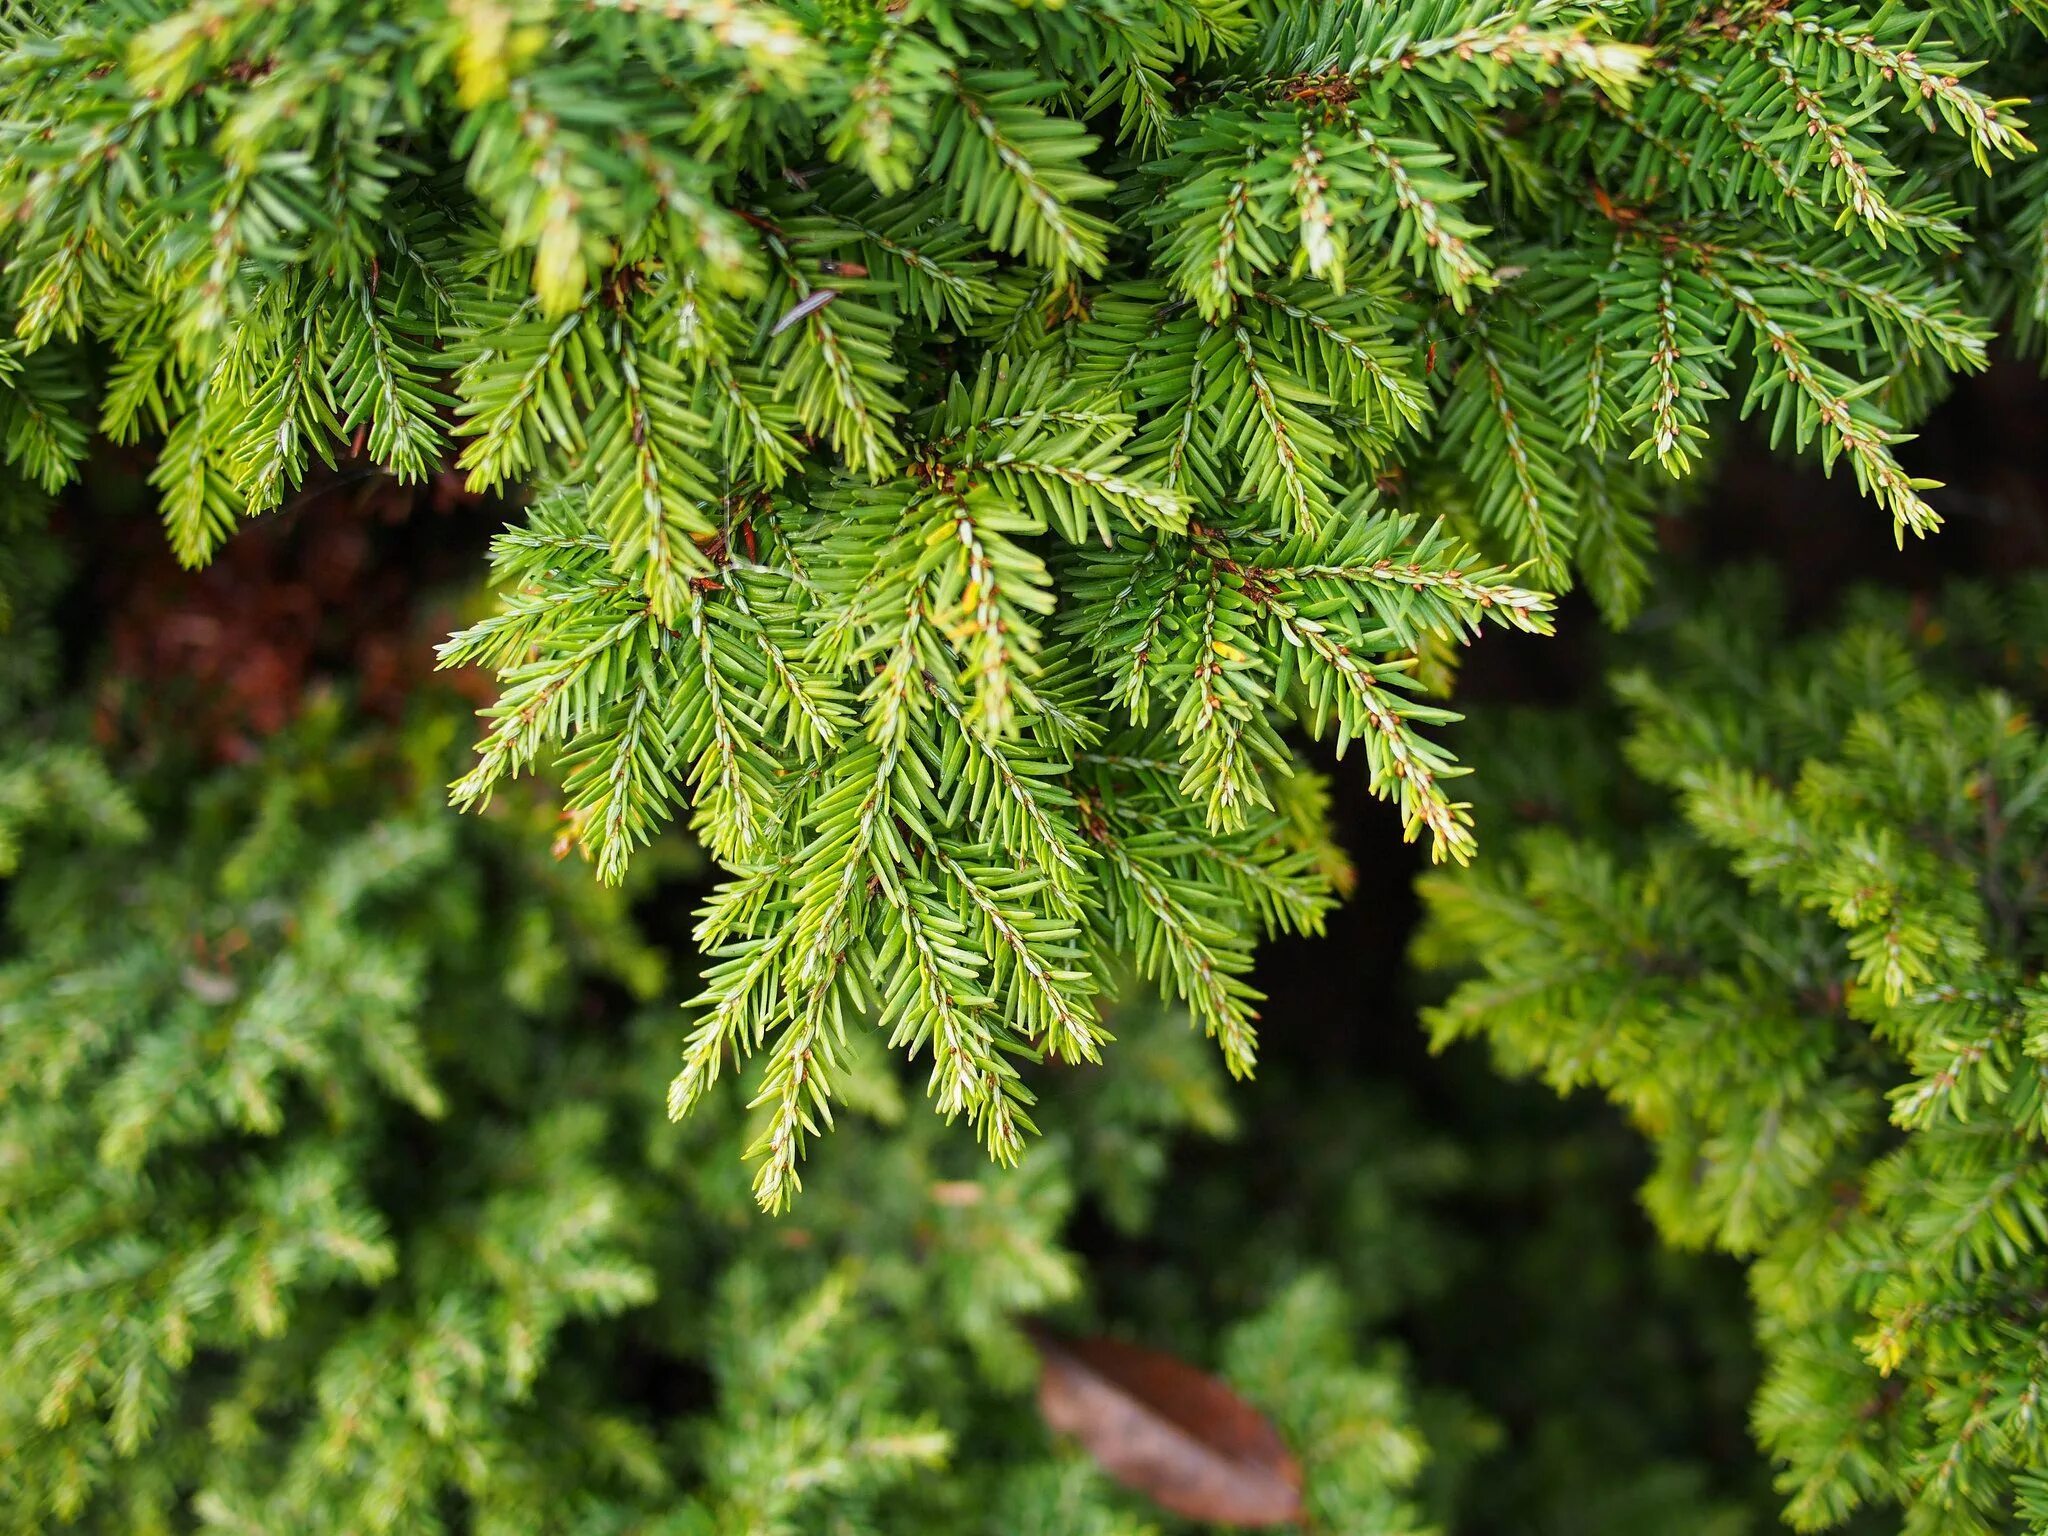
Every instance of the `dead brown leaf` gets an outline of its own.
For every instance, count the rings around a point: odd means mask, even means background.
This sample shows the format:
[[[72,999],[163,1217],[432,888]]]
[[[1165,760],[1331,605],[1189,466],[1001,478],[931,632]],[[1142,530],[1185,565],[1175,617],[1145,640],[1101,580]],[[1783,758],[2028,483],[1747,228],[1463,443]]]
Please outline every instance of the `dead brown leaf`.
[[[1303,1518],[1301,1469],[1273,1425],[1222,1382],[1171,1356],[1106,1338],[1071,1338],[1036,1327],[1031,1332],[1042,1362],[1038,1401],[1045,1421],[1057,1433],[1073,1436],[1115,1480],[1150,1497],[1166,1511],[1191,1519],[1238,1526],[1274,1526]]]

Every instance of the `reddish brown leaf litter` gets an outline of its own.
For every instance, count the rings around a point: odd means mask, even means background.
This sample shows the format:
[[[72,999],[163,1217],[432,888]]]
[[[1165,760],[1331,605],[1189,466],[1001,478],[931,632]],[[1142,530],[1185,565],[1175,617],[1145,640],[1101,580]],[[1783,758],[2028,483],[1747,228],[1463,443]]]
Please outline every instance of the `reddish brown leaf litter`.
[[[420,553],[421,540],[396,542],[383,531],[425,513],[467,512],[477,501],[449,474],[421,487],[403,487],[383,476],[345,473],[317,482],[286,510],[252,520],[228,540],[212,564],[194,573],[177,569],[154,522],[134,517],[112,531],[119,557],[106,561],[100,597],[111,614],[111,666],[102,707],[101,734],[173,735],[224,761],[244,760],[296,717],[309,690],[325,681],[344,680],[368,712],[395,717],[413,690],[436,683],[481,684],[486,680],[434,675],[433,641],[451,626],[453,614],[436,612],[431,589],[455,571],[468,578],[475,571],[475,540],[460,539],[460,564]]]
[[[1235,1526],[1271,1526],[1298,1522],[1303,1516],[1301,1469],[1272,1423],[1220,1381],[1171,1356],[1106,1338],[1070,1338],[1039,1328],[1032,1332],[1042,1363],[1038,1397],[1043,1418],[1055,1432],[1073,1437],[1114,1480],[1147,1495],[1168,1512],[1195,1520]]]

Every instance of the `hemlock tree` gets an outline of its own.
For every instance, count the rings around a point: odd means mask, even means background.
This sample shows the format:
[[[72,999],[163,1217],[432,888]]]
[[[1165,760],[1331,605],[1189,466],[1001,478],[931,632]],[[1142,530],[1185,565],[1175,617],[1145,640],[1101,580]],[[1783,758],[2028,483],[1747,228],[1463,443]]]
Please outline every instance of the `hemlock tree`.
[[[1959,587],[1933,608],[1892,596],[1857,599],[1839,628],[1790,636],[1770,582],[1737,582],[1617,676],[1615,691],[1630,726],[1617,761],[1610,711],[1499,720],[1515,741],[1559,746],[1499,787],[1544,824],[1499,842],[1475,871],[1425,880],[1424,958],[1477,971],[1430,1018],[1438,1039],[1485,1038],[1508,1069],[1607,1092],[1651,1138],[1657,1162],[1643,1199],[1667,1238],[1747,1256],[1766,1373],[1753,1414],[1797,1530],[1828,1529],[1865,1505],[1896,1506],[1893,1529],[1958,1536],[2048,1527],[2048,1322],[2048,1001],[2039,982],[2048,927],[2048,744],[2038,720],[2048,680],[2048,585],[2036,578],[2005,592]]]
[[[1768,416],[1774,440],[1849,469],[1901,537],[1937,521],[1896,449],[1952,371],[1981,367],[1992,326],[2048,319],[2048,183],[1985,175],[2031,148],[1996,76],[2023,83],[2042,57],[2032,9],[1449,1],[1093,0],[1042,9],[999,0],[780,6],[760,0],[326,0],[46,1],[10,9],[0,70],[6,462],[47,490],[73,475],[96,427],[118,443],[152,438],[169,537],[191,562],[345,452],[412,479],[452,459],[474,488],[534,490],[497,545],[502,607],[448,644],[504,681],[462,803],[545,760],[564,776],[577,842],[608,878],[680,807],[729,874],[698,930],[715,959],[670,1104],[697,1105],[736,1056],[767,1055],[754,1148],[762,1204],[786,1206],[806,1139],[829,1121],[857,1020],[929,1062],[932,1103],[1010,1161],[1033,1128],[1019,1059],[1097,1060],[1109,1038],[1097,1005],[1120,956],[1183,1002],[1241,1075],[1255,1060],[1254,936],[1317,927],[1339,870],[1294,730],[1360,749],[1370,781],[1439,859],[1469,854],[1471,823],[1421,689],[1485,623],[1544,630],[1552,592],[1583,579],[1610,616],[1627,615],[1643,587],[1650,508],[1707,450],[1718,401]]]

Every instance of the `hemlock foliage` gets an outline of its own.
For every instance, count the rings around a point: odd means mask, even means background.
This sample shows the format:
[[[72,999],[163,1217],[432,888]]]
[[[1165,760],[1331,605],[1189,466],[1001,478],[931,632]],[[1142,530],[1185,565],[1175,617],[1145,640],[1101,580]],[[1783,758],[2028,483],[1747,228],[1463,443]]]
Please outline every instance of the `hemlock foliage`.
[[[2048,1277],[2048,1006],[2039,982],[2048,908],[2048,743],[2038,722],[2048,667],[2048,585],[2036,577],[2005,591],[1959,586],[1936,606],[1867,594],[1834,629],[1789,636],[1774,585],[1754,577],[1730,585],[1664,637],[1645,637],[1614,687],[1628,727],[1617,758],[1611,712],[1502,718],[1516,742],[1554,744],[1503,786],[1540,825],[1497,842],[1479,869],[1425,880],[1424,959],[1477,971],[1429,1018],[1438,1040],[1483,1037],[1508,1069],[1608,1093],[1650,1137],[1657,1163],[1643,1199],[1667,1238],[1746,1256],[1766,1370],[1753,1413],[1794,1529],[1825,1529],[1874,1504],[1907,1533],[2037,1532],[2048,1522],[2048,1430],[2041,1411],[2048,1352],[2041,1300]]]
[[[1149,1228],[1171,1134],[1229,1129],[1219,1068],[1182,1019],[1155,1005],[1116,1017],[1126,1045],[1063,1106],[1097,1163],[1052,1140],[1015,1171],[993,1168],[928,1115],[909,1115],[889,1060],[873,1047],[848,1067],[853,1126],[795,1226],[759,1217],[736,1170],[749,1134],[735,1105],[718,1105],[680,1132],[665,1121],[658,1065],[672,1047],[663,962],[617,892],[546,855],[548,807],[514,794],[492,818],[453,817],[440,791],[463,729],[452,699],[423,699],[402,729],[366,725],[330,693],[245,765],[213,769],[173,751],[109,765],[75,709],[17,659],[50,650],[26,600],[0,671],[11,879],[0,946],[0,1530],[106,1532],[710,1536],[763,1532],[1146,1536],[1161,1527],[1037,1423],[1022,1316],[1054,1307],[1085,1317],[1092,1286],[1067,1237],[1078,1200],[1097,1197],[1133,1233]],[[1309,1505],[1325,1529],[1420,1531],[1409,1494],[1425,1454],[1398,1356],[1358,1349],[1358,1305],[1305,1253],[1263,1271],[1255,1300],[1202,1307],[1193,1340],[1284,1427],[1314,1479]]]
[[[1743,1260],[1764,1373],[1752,1416],[1792,1526],[1960,1536],[2048,1532],[2048,998],[2039,979],[2048,935],[2048,584],[1853,598],[1832,628],[1795,627],[1765,576],[1680,606],[1648,605],[1653,518],[1679,508],[1733,421],[1855,483],[1899,543],[1936,527],[1909,433],[2003,331],[2025,352],[2048,336],[2048,178],[2021,118],[2048,62],[2038,4],[1366,0],[22,0],[0,17],[0,1531],[729,1536],[776,1532],[1124,1536],[1175,1529],[1048,1438],[1030,1404],[1029,1316],[1137,1332],[1223,1373],[1277,1422],[1307,1470],[1308,1530],[1399,1536],[1460,1527],[1599,1536],[1749,1530],[1741,1473],[1693,1442],[1750,1358],[1708,1268],[1642,1254],[1599,1192],[1619,1158],[1598,1127],[1558,1135],[1507,1088],[1433,1079],[1430,1110],[1479,1127],[1457,1145],[1355,1069],[1386,1042],[1311,1034],[1257,1092],[1259,942],[1318,932],[1355,875],[1332,830],[1332,756],[1430,850],[1420,960],[1462,978],[1427,1020],[1438,1042],[1482,1038],[1509,1071],[1605,1092],[1653,1149],[1644,1202],[1665,1239]],[[248,518],[312,506],[358,476],[492,507],[489,582],[438,656],[496,688],[473,751],[456,690],[322,676],[310,642],[231,754],[174,706],[123,716],[137,619],[101,613],[46,514],[118,486],[140,464],[179,560],[204,565]],[[1443,701],[1464,646],[1492,627],[1541,638],[1573,586],[1625,637],[1614,707],[1487,712],[1461,732],[1489,771],[1467,804]],[[378,616],[415,607],[434,567],[414,529],[333,557],[393,564]],[[1250,1145],[1209,1160],[1189,1144],[1263,1104]],[[793,1213],[807,1142],[839,1123],[841,1144]],[[1376,973],[1355,989],[1397,1016],[1402,982]],[[1465,1383],[1440,1392],[1380,1335]]]
[[[757,1197],[785,1208],[806,1139],[829,1123],[865,1025],[928,1065],[931,1103],[1010,1162],[1034,1127],[1021,1060],[1100,1058],[1106,982],[1127,962],[1183,1003],[1240,1075],[1255,1059],[1255,937],[1316,928],[1341,881],[1301,736],[1356,748],[1372,786],[1439,858],[1465,859],[1473,834],[1425,679],[1486,624],[1545,630],[1552,593],[1581,580],[1615,619],[1641,598],[1651,512],[1708,451],[1727,408],[1767,418],[1772,440],[1849,470],[1900,536],[1934,526],[1903,433],[2004,324],[2031,338],[2048,318],[2048,192],[2012,100],[2043,57],[2032,6],[1635,5],[1589,0],[1118,0],[775,4],[760,0],[39,1],[0,22],[0,213],[5,213],[0,451],[25,484],[61,488],[99,433],[151,444],[169,537],[190,563],[347,452],[408,480],[452,462],[476,489],[533,491],[498,542],[499,608],[448,642],[447,658],[496,670],[503,690],[457,799],[478,806],[529,766],[562,775],[577,843],[608,878],[679,812],[730,874],[701,917],[712,964],[670,1100],[680,1114],[757,1053]]]
[[[1179,1010],[1140,1001],[1109,1016],[1120,1043],[1100,1067],[1045,1074],[1057,1127],[1008,1171],[916,1107],[916,1076],[872,1034],[852,1037],[843,1127],[795,1213],[772,1221],[753,1208],[741,1155],[752,1136],[736,1095],[669,1125],[659,1068],[673,1050],[672,897],[701,871],[679,839],[612,890],[547,854],[561,803],[518,784],[477,818],[448,811],[440,789],[465,750],[461,702],[426,688],[400,723],[374,721],[329,680],[231,767],[211,763],[218,721],[162,708],[117,667],[88,663],[43,620],[52,596],[91,589],[50,540],[11,529],[0,579],[14,615],[0,659],[0,793],[12,850],[0,921],[0,1531],[608,1536],[1194,1536],[1049,1439],[1033,1407],[1024,1318],[1116,1331],[1216,1370],[1275,1420],[1304,1465],[1312,1529],[1361,1536],[1513,1527],[1600,1536],[1744,1530],[1740,1487],[1695,1444],[1743,1373],[1740,1319],[1709,1273],[1665,1266],[1636,1241],[1611,1134],[1482,1081],[1465,1143],[1386,1082],[1333,1071],[1321,1050],[1284,1052],[1242,1093]],[[1525,1447],[1485,1404],[1382,1341],[1398,1332],[1452,1339],[1464,1381],[1543,1397],[1544,1436]],[[1571,1220],[1478,1244],[1461,1212],[1526,1209],[1529,1183]],[[1667,1369],[1675,1344],[1703,1337],[1730,1378],[1715,1392]],[[1508,1371],[1473,1315],[1507,1322]],[[1599,1358],[1603,1389],[1585,1392],[1582,1362]]]

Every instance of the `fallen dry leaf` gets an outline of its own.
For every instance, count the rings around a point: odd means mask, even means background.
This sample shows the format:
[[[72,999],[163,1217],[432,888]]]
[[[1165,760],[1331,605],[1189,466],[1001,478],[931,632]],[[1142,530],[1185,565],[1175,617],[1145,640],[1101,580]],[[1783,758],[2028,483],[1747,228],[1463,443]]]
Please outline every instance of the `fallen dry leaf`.
[[[1042,1415],[1053,1431],[1074,1437],[1113,1479],[1152,1498],[1165,1510],[1190,1519],[1241,1526],[1272,1526],[1298,1521],[1303,1515],[1300,1468],[1273,1425],[1220,1381],[1168,1355],[1105,1338],[1070,1338],[1036,1327],[1031,1333],[1043,1363],[1038,1392]]]

